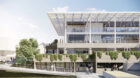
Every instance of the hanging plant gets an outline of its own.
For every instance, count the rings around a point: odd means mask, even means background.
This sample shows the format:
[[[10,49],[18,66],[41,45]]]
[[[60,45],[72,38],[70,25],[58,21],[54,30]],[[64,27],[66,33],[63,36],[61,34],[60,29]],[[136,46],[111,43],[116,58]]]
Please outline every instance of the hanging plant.
[[[140,58],[140,51],[135,51],[137,52],[134,52],[135,57],[138,59]]]
[[[58,55],[58,59],[62,61],[63,56],[64,55],[60,54]]]
[[[101,52],[97,52],[97,55],[100,59],[102,56],[102,52],[100,51]]]
[[[123,57],[127,59],[129,59],[131,55],[131,53],[126,51],[127,52],[122,52]]]
[[[50,60],[52,63],[55,59],[54,60],[54,55],[52,53],[50,56]]]
[[[36,54],[35,58],[39,61],[42,61],[43,57],[43,55],[41,54]]]
[[[68,56],[70,57],[68,58],[70,58],[72,62],[75,62],[77,59],[77,55],[76,54],[72,54]]]
[[[109,53],[111,59],[115,59],[115,61],[118,57],[118,52],[114,51],[110,52]]]
[[[86,54],[82,54],[81,57],[84,62],[87,58],[87,55]]]

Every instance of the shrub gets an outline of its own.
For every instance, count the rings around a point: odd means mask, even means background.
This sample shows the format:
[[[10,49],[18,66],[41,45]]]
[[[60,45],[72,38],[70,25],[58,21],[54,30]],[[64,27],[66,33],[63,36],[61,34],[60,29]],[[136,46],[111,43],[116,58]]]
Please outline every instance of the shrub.
[[[39,61],[42,61],[43,57],[43,55],[42,54],[38,54],[34,57]]]
[[[52,53],[50,56],[50,60],[52,63],[55,59],[54,60],[54,55]]]
[[[110,52],[109,53],[111,59],[115,59],[115,61],[118,57],[118,52],[114,51]]]
[[[64,55],[60,54],[58,55],[58,59],[62,61],[63,56]]]
[[[87,55],[86,54],[82,54],[81,57],[84,62],[87,58]]]
[[[102,56],[102,52],[100,51],[101,52],[97,52],[97,55],[100,59]]]
[[[137,52],[134,52],[135,57],[138,59],[140,58],[140,52],[139,51],[135,51]]]
[[[123,52],[122,54],[124,58],[129,59],[131,55],[131,53],[129,52]]]
[[[71,54],[70,56],[69,54],[69,59],[70,57],[71,61],[75,62],[77,59],[77,55],[75,54]]]

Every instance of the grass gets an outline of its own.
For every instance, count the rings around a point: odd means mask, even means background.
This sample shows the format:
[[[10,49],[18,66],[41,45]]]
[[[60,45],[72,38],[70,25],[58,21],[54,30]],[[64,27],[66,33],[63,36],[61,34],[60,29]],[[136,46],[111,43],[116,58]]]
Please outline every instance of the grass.
[[[77,78],[73,76],[68,77],[64,76],[60,76],[48,75],[39,74],[27,73],[18,72],[8,71],[4,71],[0,70],[0,78]]]

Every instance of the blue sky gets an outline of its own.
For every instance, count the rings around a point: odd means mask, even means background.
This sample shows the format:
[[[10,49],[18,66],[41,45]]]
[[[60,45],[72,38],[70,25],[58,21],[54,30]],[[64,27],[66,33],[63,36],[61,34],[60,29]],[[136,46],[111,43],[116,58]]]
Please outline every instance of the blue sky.
[[[49,19],[48,20],[47,12],[58,11],[80,11],[140,11],[140,0],[0,0],[0,38],[7,35],[8,37],[9,35],[12,37],[17,38],[18,41],[23,38],[28,38],[32,37],[37,39],[40,43],[43,42],[47,43],[51,42],[56,38],[58,38],[57,34],[54,29]],[[4,34],[1,33],[5,32],[4,33]]]

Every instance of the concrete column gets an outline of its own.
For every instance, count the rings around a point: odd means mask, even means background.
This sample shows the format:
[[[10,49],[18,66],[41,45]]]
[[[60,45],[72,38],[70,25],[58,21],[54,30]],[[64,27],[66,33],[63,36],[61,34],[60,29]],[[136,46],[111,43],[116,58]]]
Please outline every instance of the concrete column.
[[[67,50],[68,49],[64,48],[64,54],[67,54]]]
[[[89,49],[88,53],[91,54],[92,54],[92,48],[89,48]]]
[[[34,68],[36,71],[36,64],[35,55],[33,59],[34,63]]]
[[[65,39],[65,43],[67,43],[67,33],[66,35],[67,31],[67,23],[65,18],[65,28],[64,26],[65,30],[65,34],[64,32],[65,36],[64,37]]]
[[[74,63],[74,72],[76,72],[75,63],[76,62],[72,62]]]
[[[116,44],[116,17],[114,20],[114,44]],[[116,52],[116,45],[114,49]]]
[[[139,48],[140,46],[140,16],[139,18]]]
[[[57,54],[59,54],[59,49],[57,47]]]
[[[89,43],[93,42],[91,40],[91,18],[90,20],[89,31],[89,37],[90,35],[89,42]]]

